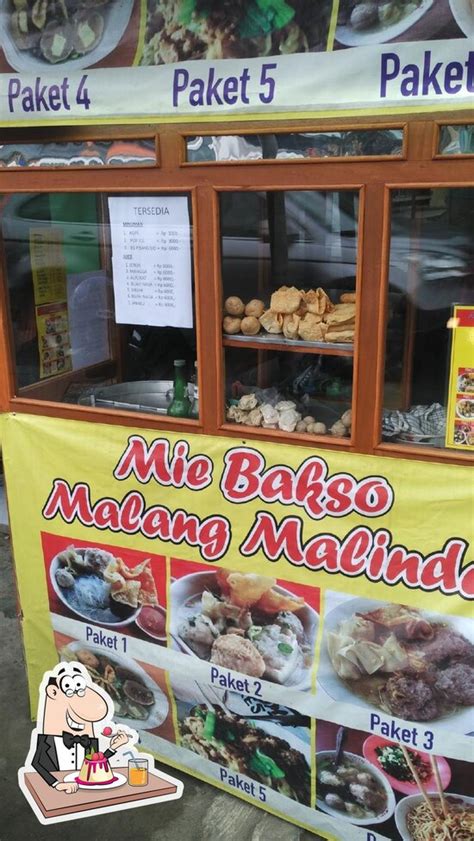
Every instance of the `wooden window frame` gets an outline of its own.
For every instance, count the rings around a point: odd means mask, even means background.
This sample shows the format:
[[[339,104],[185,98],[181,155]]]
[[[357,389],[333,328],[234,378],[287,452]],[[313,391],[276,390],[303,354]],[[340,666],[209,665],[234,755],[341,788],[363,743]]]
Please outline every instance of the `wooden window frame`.
[[[69,127],[65,129],[6,131],[3,143],[151,137],[155,134],[159,155],[157,167],[96,168],[92,169],[45,168],[18,170],[0,169],[0,196],[11,193],[61,192],[128,193],[189,193],[193,211],[196,332],[201,412],[199,421],[125,411],[94,408],[16,396],[7,285],[3,266],[0,281],[0,358],[7,363],[0,366],[0,410],[8,412],[20,412],[110,424],[184,432],[201,432],[207,435],[301,445],[322,450],[343,451],[460,464],[471,462],[471,455],[453,450],[384,443],[379,439],[383,398],[385,338],[387,310],[390,233],[390,191],[398,189],[474,186],[473,162],[460,156],[433,156],[440,124],[454,123],[446,113],[420,118],[418,114],[389,122],[388,117],[332,120],[281,122],[230,122],[209,128],[209,123],[177,124],[115,127]],[[351,440],[286,433],[279,430],[253,430],[224,422],[223,377],[222,297],[218,195],[223,191],[278,190],[358,190],[360,198],[357,279],[357,334],[355,338],[352,403],[354,416]],[[336,158],[192,164],[182,161],[186,135],[246,133],[372,129],[379,128],[404,128],[404,155],[357,158]],[[206,315],[204,330],[202,316]]]

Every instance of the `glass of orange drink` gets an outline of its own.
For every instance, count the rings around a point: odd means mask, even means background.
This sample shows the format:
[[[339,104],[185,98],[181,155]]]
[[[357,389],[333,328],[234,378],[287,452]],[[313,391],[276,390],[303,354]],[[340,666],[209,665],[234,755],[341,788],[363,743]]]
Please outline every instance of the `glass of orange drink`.
[[[146,786],[148,782],[148,759],[140,758],[129,759],[128,766],[128,783],[132,786]]]

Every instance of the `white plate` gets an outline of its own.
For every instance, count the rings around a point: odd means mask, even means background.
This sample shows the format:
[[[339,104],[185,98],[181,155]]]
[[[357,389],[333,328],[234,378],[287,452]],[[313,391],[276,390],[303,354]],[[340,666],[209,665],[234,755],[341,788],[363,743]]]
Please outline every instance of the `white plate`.
[[[79,782],[78,783],[80,789],[95,791],[106,790],[123,786],[127,781],[126,777],[112,768],[114,775],[117,779],[107,784],[93,785],[86,785]],[[64,782],[77,782],[77,779],[79,771],[77,770],[64,777]]]
[[[408,830],[406,821],[409,811],[421,802],[422,798],[421,794],[407,796],[398,803],[395,812],[395,820],[398,831],[401,835],[402,841],[413,841],[413,836]],[[452,794],[448,792],[444,792],[446,797],[452,797],[457,799],[463,803],[474,805],[474,798],[463,795]],[[434,800],[439,800],[437,794],[430,794],[430,798]]]
[[[329,806],[321,799],[317,797],[316,802],[317,808],[330,815],[358,826],[364,826],[382,823],[390,818],[394,811],[396,803],[393,791],[386,778],[381,772],[362,757],[346,751],[344,751],[344,757],[349,758],[354,765],[360,766],[361,770],[365,770],[375,777],[385,792],[387,799],[387,804],[383,812],[376,817],[359,818],[355,818]],[[325,759],[334,758],[335,754],[334,750],[327,750],[316,753],[316,769],[318,766],[318,762]]]
[[[362,613],[375,610],[388,604],[386,601],[377,601],[369,599],[357,598],[345,601],[329,612],[325,618],[318,673],[318,682],[329,696],[336,701],[359,706],[367,710],[373,711],[373,706],[359,696],[353,693],[344,682],[336,673],[332,665],[327,649],[326,636],[327,632],[335,631],[340,622],[351,617],[356,613]],[[430,621],[444,622],[457,631],[474,644],[474,623],[469,618],[450,615],[445,616],[422,610],[422,615]],[[473,731],[472,716],[472,709],[466,706],[460,708],[451,715],[432,720],[425,724],[434,723],[442,724],[463,734]]]
[[[60,601],[73,613],[90,623],[112,627],[119,627],[127,625],[134,621],[138,615],[141,609],[141,604],[137,609],[130,608],[131,612],[126,618],[117,617],[117,621],[113,622],[105,622],[91,616],[76,609],[68,602],[63,593],[62,588],[57,584],[55,573],[62,566],[58,559],[58,555],[56,555],[51,562],[50,569],[50,580],[53,588]],[[97,547],[88,547],[74,546],[75,549],[79,549],[90,548],[94,551],[107,551],[97,549]]]
[[[436,0],[423,0],[422,4],[413,12],[398,22],[389,26],[385,27],[380,26],[374,27],[367,31],[362,31],[354,30],[351,26],[341,25],[336,28],[336,38],[339,43],[348,47],[358,47],[373,44],[384,43],[400,36],[421,19],[423,16],[431,7]]]
[[[61,68],[66,67],[68,72],[84,69],[102,60],[116,48],[122,38],[127,27],[132,13],[134,0],[113,0],[103,9],[99,8],[96,10],[104,15],[104,30],[102,38],[95,48],[88,53],[75,59],[67,60],[54,64],[33,55],[27,50],[19,50],[10,32],[10,11],[12,4],[12,0],[0,0],[0,41],[7,60],[14,70],[35,72],[41,70],[60,71]]]
[[[165,720],[168,714],[169,708],[169,703],[167,698],[161,689],[138,664],[134,661],[125,657],[118,656],[102,649],[78,642],[71,642],[67,647],[70,651],[74,653],[81,649],[85,649],[98,656],[105,657],[111,662],[137,676],[138,680],[146,686],[155,696],[155,703],[151,708],[150,716],[144,721],[128,717],[124,718],[114,714],[113,720],[116,724],[123,724],[137,730],[150,730],[160,726]]]
[[[208,572],[192,573],[172,582],[170,589],[170,632],[173,638],[184,652],[196,658],[201,659],[186,643],[179,635],[178,630],[182,621],[189,616],[190,610],[185,604],[195,596],[200,595],[206,588],[216,592],[215,580],[216,570]],[[306,605],[295,613],[303,624],[304,630],[314,655],[314,646],[319,620],[317,613],[310,606]],[[311,667],[307,668],[302,667],[295,675],[290,677],[284,685],[303,691],[310,689],[311,677]],[[275,584],[274,590],[282,594],[295,597],[295,594]]]
[[[449,0],[452,13],[460,29],[464,32],[466,36],[474,36],[474,9],[470,0]]]

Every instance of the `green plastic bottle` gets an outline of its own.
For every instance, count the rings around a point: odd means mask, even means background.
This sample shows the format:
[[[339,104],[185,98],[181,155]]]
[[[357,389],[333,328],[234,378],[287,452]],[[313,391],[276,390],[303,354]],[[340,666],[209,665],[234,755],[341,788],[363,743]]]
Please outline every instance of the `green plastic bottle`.
[[[190,403],[187,391],[187,384],[185,376],[185,359],[174,360],[174,384],[173,389],[174,391],[173,398],[167,410],[169,416],[181,418],[189,416],[190,408]]]
[[[194,419],[199,420],[199,395],[198,382],[197,361],[195,364],[195,373],[193,379],[193,397],[189,415],[190,418]]]

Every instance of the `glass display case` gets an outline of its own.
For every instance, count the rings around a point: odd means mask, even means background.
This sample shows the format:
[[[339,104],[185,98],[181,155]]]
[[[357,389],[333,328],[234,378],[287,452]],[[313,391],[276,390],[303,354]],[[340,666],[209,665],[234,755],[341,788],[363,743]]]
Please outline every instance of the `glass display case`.
[[[134,138],[129,126],[104,133],[78,128],[61,137],[50,132],[6,133],[0,152],[0,212],[2,276],[0,400],[2,409],[205,433],[401,457],[463,462],[470,458],[474,444],[474,363],[455,375],[451,359],[459,306],[474,312],[474,253],[471,234],[474,210],[474,182],[468,141],[473,126],[413,116],[403,124],[361,119],[357,124],[301,121],[289,125],[229,124],[224,132],[195,125],[148,126],[144,137]],[[453,430],[447,434],[449,400],[455,400]]]

